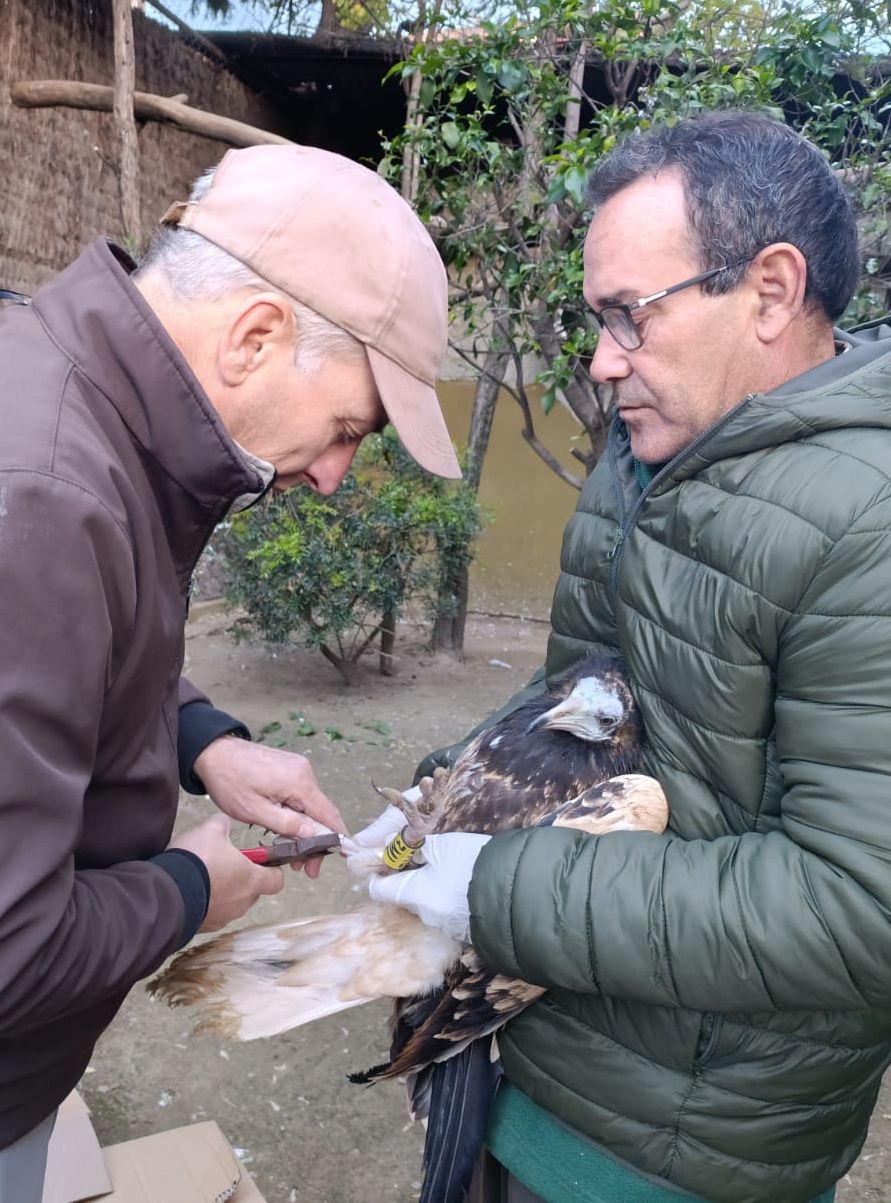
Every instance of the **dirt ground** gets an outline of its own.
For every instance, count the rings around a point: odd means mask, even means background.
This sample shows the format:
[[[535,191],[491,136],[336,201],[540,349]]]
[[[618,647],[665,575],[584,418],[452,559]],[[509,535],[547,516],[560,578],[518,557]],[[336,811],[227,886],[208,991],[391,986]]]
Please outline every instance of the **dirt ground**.
[[[270,1203],[405,1203],[418,1197],[422,1132],[408,1122],[402,1087],[387,1083],[365,1088],[349,1084],[346,1074],[379,1062],[386,1051],[387,1004],[376,1004],[354,1009],[274,1039],[239,1046],[208,1036],[191,1036],[191,1016],[153,1001],[137,986],[98,1046],[81,1086],[103,1145],[208,1118],[218,1121]],[[309,754],[323,788],[340,806],[350,829],[357,829],[381,808],[369,782],[407,786],[419,761],[429,750],[450,743],[522,686],[543,658],[547,629],[543,623],[471,617],[464,663],[424,653],[418,632],[400,631],[397,676],[379,677],[373,657],[364,661],[358,684],[347,690],[322,656],[299,649],[277,654],[258,646],[230,641],[228,614],[209,605],[188,623],[186,673],[222,707],[239,716],[268,742]],[[332,857],[317,882],[289,873],[283,894],[261,901],[246,922],[275,922],[346,907],[361,900],[360,890]],[[837,1192],[838,1203],[891,1203],[891,1089],[885,1084],[863,1154]],[[190,826],[212,810],[208,801],[184,796],[179,823]],[[257,832],[242,831],[239,842],[255,844]]]

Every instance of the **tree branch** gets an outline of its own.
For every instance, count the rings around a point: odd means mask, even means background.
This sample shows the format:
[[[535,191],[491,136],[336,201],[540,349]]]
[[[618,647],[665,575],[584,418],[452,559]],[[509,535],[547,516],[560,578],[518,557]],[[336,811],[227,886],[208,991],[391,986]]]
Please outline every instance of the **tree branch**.
[[[260,143],[291,145],[290,140],[254,126],[200,110],[157,95],[137,91],[133,93],[134,114],[137,118],[171,124],[184,131],[217,140],[235,147],[246,147]],[[34,108],[49,107],[68,107],[109,112],[113,111],[113,90],[110,86],[74,81],[46,80],[14,83],[10,89],[12,102],[20,107]]]

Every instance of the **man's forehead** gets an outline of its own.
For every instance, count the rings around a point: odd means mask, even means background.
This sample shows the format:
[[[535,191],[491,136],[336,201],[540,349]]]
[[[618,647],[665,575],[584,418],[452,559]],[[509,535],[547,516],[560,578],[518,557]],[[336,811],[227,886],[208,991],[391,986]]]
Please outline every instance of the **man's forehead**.
[[[646,176],[617,193],[602,205],[591,222],[584,246],[584,289],[587,300],[596,307],[606,301],[626,301],[671,283],[671,274],[695,269],[695,261],[689,245],[687,215],[681,178],[674,173],[664,173],[658,177]]]

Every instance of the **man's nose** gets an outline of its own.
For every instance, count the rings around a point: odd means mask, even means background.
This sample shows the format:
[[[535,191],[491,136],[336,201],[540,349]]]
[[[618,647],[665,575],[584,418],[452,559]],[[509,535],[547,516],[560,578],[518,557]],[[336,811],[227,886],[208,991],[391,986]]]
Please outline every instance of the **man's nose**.
[[[597,345],[588,371],[594,383],[603,384],[613,380],[624,379],[631,374],[632,368],[627,351],[622,348],[607,329],[600,329]]]
[[[326,496],[333,494],[342,482],[349,470],[358,448],[357,442],[347,444],[335,444],[325,450],[305,471],[314,478],[319,493]]]

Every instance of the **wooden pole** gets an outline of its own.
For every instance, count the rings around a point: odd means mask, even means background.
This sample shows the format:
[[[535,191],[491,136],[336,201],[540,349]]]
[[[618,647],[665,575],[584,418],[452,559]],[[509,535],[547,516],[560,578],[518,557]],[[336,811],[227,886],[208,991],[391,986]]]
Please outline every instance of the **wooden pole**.
[[[223,142],[234,147],[243,147],[263,143],[291,145],[291,140],[250,125],[188,106],[176,100],[137,91],[133,93],[133,107],[136,118],[171,124],[181,130]],[[14,83],[10,89],[12,102],[21,107],[70,107],[109,112],[113,110],[113,89],[107,86],[76,81],[46,80],[32,80]]]
[[[113,0],[114,54],[114,79],[113,112],[119,145],[118,174],[124,232],[133,249],[139,250],[141,242],[141,222],[139,198],[138,143],[134,111],[135,73],[135,54],[132,15],[132,0]]]

